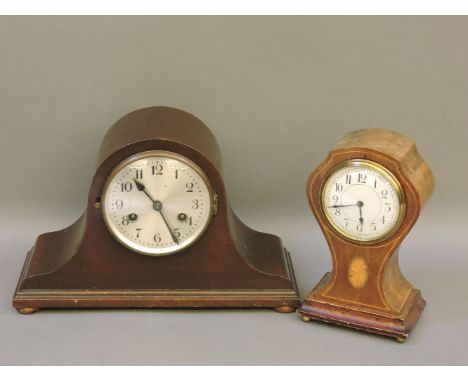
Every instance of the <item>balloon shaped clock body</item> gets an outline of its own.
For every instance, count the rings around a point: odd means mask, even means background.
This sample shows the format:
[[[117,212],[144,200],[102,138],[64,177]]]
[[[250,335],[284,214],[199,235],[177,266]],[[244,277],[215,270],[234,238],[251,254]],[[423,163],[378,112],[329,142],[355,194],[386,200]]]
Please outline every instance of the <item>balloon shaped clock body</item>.
[[[73,225],[63,230],[41,235],[27,257],[12,304],[22,313],[30,313],[43,308],[184,307],[270,307],[282,312],[294,311],[299,301],[290,257],[278,237],[254,231],[243,224],[229,208],[221,172],[221,161],[218,146],[213,135],[203,122],[186,112],[169,107],[150,107],[133,112],[120,119],[107,133],[102,142],[98,162],[98,167],[90,188],[86,211]]]
[[[401,342],[406,340],[426,304],[419,290],[415,289],[401,273],[398,263],[398,251],[400,244],[415,223],[422,208],[434,189],[434,179],[430,170],[417,151],[415,144],[412,140],[398,133],[381,129],[369,129],[351,132],[342,139],[318,168],[310,176],[307,187],[307,194],[311,208],[326,238],[332,255],[333,271],[326,274],[306,298],[298,311],[305,321],[318,320],[394,337]]]

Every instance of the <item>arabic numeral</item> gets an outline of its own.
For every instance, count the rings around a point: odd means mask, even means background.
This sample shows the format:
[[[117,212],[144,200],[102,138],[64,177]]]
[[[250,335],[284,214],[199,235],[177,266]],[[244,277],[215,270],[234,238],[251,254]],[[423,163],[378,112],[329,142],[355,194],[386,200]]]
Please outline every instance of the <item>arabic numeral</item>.
[[[138,179],[143,179],[143,169],[136,169],[135,172],[135,177],[138,181]]]
[[[127,182],[119,184],[121,185],[121,192],[130,192],[132,190],[133,186],[131,182]]]
[[[152,166],[152,175],[163,175],[163,166],[161,164],[157,164]]]
[[[156,233],[153,237],[154,242],[159,243],[160,243],[162,239],[161,240],[161,236],[160,233]]]
[[[186,192],[193,192],[193,190],[194,184],[192,182],[188,182],[187,184],[186,182],[186,190],[187,188]]]

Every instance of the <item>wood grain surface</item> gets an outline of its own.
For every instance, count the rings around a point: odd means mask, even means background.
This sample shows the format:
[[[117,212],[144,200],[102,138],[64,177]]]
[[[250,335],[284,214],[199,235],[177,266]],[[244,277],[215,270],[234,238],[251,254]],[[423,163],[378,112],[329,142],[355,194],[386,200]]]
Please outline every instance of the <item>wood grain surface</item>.
[[[63,230],[40,235],[26,260],[13,301],[13,306],[25,314],[41,308],[172,307],[271,307],[283,311],[294,311],[299,302],[297,289],[289,253],[285,250],[279,237],[255,231],[244,225],[230,209],[221,172],[221,158],[216,140],[206,125],[194,116],[178,109],[163,107],[152,107],[133,112],[123,117],[107,132],[100,149],[97,171],[91,183],[86,210],[76,223]],[[148,150],[164,150],[178,153],[195,162],[206,174],[218,199],[217,212],[206,231],[195,244],[175,255],[159,257],[144,256],[131,251],[117,242],[106,228],[101,208],[101,199],[104,185],[113,168],[129,156]]]
[[[419,291],[403,276],[398,263],[398,252],[400,244],[416,222],[423,204],[428,200],[434,189],[434,179],[431,171],[417,151],[414,141],[396,132],[380,129],[368,129],[351,132],[341,139],[318,168],[310,175],[307,186],[307,196],[312,210],[325,236],[331,252],[333,264],[332,272],[326,274],[305,299],[298,311],[304,320],[314,319],[351,327],[397,338],[401,341],[405,340],[423,310],[425,303]],[[363,244],[349,241],[338,233],[328,222],[322,211],[320,197],[321,186],[328,177],[332,169],[338,164],[349,159],[364,159],[379,163],[394,175],[402,187],[406,203],[406,208],[402,223],[393,235],[380,242],[372,244]],[[349,271],[356,272],[355,285],[350,282]]]

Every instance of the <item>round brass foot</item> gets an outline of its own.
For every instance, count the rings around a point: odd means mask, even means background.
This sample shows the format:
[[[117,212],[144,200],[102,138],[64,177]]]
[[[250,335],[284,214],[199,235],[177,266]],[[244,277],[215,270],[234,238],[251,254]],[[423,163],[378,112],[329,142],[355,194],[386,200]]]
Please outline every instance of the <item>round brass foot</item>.
[[[36,308],[17,308],[17,311],[22,314],[26,315],[35,313],[36,312],[40,309]]]
[[[311,321],[311,318],[306,316],[303,316],[301,317],[304,322],[308,322]]]
[[[274,308],[277,312],[282,313],[291,313],[295,311],[295,308],[293,307],[289,307],[283,306],[285,307],[278,307]]]
[[[400,343],[404,343],[405,342],[407,338],[405,338],[397,337],[396,340]]]

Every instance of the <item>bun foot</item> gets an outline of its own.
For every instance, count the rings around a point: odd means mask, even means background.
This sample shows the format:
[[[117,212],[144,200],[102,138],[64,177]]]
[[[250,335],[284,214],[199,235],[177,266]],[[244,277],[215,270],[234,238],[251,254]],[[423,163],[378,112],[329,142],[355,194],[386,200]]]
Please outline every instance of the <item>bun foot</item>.
[[[22,314],[27,315],[32,314],[38,311],[40,309],[36,308],[17,308],[17,311]]]
[[[283,306],[285,307],[278,307],[274,308],[274,310],[280,313],[291,313],[295,311],[296,309],[293,307],[289,307]]]

